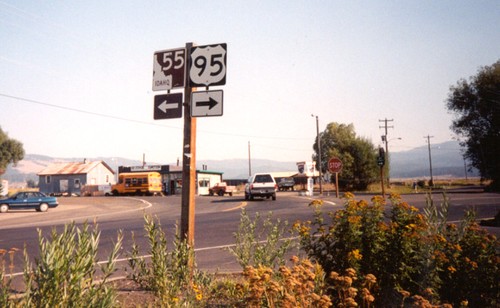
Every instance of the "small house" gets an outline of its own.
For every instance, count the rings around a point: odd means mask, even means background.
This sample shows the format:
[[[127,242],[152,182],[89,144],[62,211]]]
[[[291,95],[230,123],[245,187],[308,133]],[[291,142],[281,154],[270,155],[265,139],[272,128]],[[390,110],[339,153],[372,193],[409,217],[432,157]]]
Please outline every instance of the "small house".
[[[85,160],[82,162],[71,162],[51,164],[37,174],[39,177],[39,191],[51,195],[71,195],[73,194],[80,195],[82,187],[86,185],[111,185],[115,183],[115,173],[110,166],[103,161],[88,162]]]

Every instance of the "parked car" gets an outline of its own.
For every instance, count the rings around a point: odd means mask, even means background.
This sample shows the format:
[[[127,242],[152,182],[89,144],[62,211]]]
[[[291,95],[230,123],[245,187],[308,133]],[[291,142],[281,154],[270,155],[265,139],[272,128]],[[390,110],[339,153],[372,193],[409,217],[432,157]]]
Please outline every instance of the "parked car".
[[[257,173],[249,178],[245,186],[245,200],[252,200],[256,197],[272,198],[272,200],[276,200],[276,193],[278,186],[275,181],[272,175],[268,173]]]
[[[222,183],[218,183],[214,186],[209,189],[209,195],[211,196],[216,195],[220,196],[224,196],[224,194],[229,194],[227,195],[232,196],[234,191],[235,193],[236,191],[236,187],[234,186],[228,186],[227,183],[223,182]]]
[[[290,177],[286,178],[283,178],[279,181],[278,186],[280,191],[283,191],[290,190],[294,191],[294,187],[295,183],[294,179]]]
[[[81,196],[112,196],[113,194],[111,190],[111,185],[107,184],[102,184],[104,185],[84,185],[81,189],[81,193],[80,191]]]
[[[50,197],[40,192],[24,191],[20,191],[8,198],[4,199],[0,199],[0,213],[5,213],[12,209],[26,209],[33,208],[40,212],[46,212],[50,208],[54,208],[58,206],[58,202],[56,197]]]

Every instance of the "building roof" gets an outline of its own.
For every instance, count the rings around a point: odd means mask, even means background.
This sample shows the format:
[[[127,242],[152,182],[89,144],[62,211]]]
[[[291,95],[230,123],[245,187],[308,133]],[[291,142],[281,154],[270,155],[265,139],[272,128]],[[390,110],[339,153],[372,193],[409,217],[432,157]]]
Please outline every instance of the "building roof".
[[[56,163],[55,163],[48,166],[36,175],[56,175],[79,174],[86,174],[88,173],[101,164],[109,170],[113,174],[115,174],[111,167],[109,167],[104,161],[84,162],[86,161],[82,162]]]

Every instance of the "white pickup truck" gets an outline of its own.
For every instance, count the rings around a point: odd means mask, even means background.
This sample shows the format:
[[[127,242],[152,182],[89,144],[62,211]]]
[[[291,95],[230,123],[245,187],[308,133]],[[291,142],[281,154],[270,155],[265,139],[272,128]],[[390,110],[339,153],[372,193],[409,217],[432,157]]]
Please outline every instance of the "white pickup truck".
[[[272,198],[272,200],[276,200],[276,191],[278,190],[278,186],[275,181],[272,175],[268,173],[257,173],[249,178],[245,186],[245,200],[252,200],[256,197],[268,198]]]

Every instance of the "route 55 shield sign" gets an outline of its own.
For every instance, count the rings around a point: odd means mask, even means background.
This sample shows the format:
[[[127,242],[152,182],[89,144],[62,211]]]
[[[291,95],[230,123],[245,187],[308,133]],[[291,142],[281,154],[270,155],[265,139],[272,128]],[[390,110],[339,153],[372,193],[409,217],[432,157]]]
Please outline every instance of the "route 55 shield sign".
[[[153,91],[168,90],[175,88],[184,87],[185,83],[185,48],[175,49],[158,51],[154,53],[153,74]]]
[[[199,46],[192,47],[190,54],[189,78],[190,86],[195,87],[225,85],[226,81],[227,43],[213,45]]]

